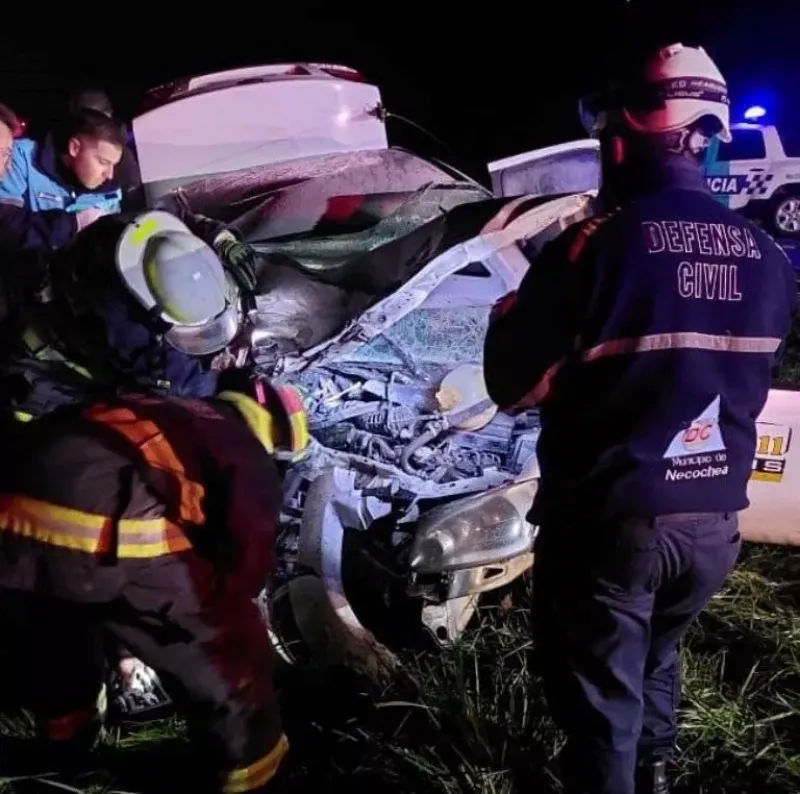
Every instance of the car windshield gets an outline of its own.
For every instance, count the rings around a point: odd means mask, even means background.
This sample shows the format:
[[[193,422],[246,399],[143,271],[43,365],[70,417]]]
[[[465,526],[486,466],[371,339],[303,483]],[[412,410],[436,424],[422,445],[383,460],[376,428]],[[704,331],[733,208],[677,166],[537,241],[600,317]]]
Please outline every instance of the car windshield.
[[[178,200],[188,203],[192,210],[232,225],[251,243],[296,243],[302,239],[321,239],[366,231],[394,218],[376,233],[379,239],[386,234],[386,227],[395,225],[400,235],[458,203],[490,197],[491,193],[480,184],[455,176],[434,164],[403,150],[392,149],[317,156],[198,179],[180,186],[178,199],[175,191],[164,198],[166,202]]]
[[[347,356],[349,361],[367,363],[388,369],[411,369],[413,374],[422,374],[442,368],[449,368],[456,364],[482,362],[483,344],[491,306],[467,307],[462,306],[427,308],[423,306],[402,318],[383,333]]]

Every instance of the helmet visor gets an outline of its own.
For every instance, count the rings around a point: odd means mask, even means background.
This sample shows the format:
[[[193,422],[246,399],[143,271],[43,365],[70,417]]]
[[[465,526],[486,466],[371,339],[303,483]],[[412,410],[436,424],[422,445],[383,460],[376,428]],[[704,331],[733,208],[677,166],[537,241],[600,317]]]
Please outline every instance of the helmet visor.
[[[212,319],[196,325],[174,325],[165,334],[165,338],[169,344],[178,350],[190,356],[204,356],[216,353],[230,344],[238,333],[240,317],[236,301],[227,303],[224,311]]]

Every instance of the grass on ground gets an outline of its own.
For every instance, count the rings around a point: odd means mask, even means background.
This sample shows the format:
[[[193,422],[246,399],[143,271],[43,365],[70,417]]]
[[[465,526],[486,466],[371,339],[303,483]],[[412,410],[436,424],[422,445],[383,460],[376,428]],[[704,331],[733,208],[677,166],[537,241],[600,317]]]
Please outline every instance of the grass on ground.
[[[391,690],[376,699],[352,686],[322,681],[290,682],[285,694],[285,710],[293,751],[293,792],[380,791],[384,794],[509,794],[513,791],[557,792],[558,769],[553,760],[560,738],[549,721],[540,686],[529,667],[530,639],[527,630],[527,583],[520,583],[514,593],[482,609],[477,627],[449,652],[410,656],[405,660],[423,693],[415,699]],[[682,703],[678,792],[797,794],[800,786],[800,552],[750,546],[724,592],[717,596],[689,635],[684,652],[684,699]],[[93,768],[74,778],[54,777],[7,782],[1,792],[138,792],[174,794],[183,790],[178,775],[183,764],[191,762],[191,751],[178,720],[169,720],[116,740],[108,738]],[[0,720],[0,733],[18,735],[29,728],[22,716]]]
[[[548,718],[540,684],[529,668],[528,581],[523,581],[509,593],[482,607],[477,623],[458,646],[446,652],[409,655],[403,660],[422,693],[414,697],[392,689],[375,698],[351,681],[310,680],[288,681],[284,693],[284,711],[292,746],[292,792],[379,792],[386,794],[510,794],[515,791],[558,792],[557,753],[560,737]],[[691,629],[683,650],[684,681],[676,792],[688,794],[798,794],[800,784],[800,550],[748,546],[728,584]],[[172,794],[183,791],[179,770],[192,759],[180,720],[168,720],[124,737],[109,737],[99,752],[93,768],[69,779],[54,776],[3,782],[1,792],[56,792]],[[0,736],[25,735],[31,728],[23,716],[0,717]],[[782,381],[800,374],[800,334],[790,347]]]

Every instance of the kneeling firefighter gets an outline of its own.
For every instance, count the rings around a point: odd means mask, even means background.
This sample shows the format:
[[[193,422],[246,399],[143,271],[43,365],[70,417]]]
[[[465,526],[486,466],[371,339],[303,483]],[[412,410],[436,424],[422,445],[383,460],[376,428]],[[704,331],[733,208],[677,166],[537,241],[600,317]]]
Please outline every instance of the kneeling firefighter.
[[[187,781],[185,791],[246,792],[259,790],[273,778],[288,749],[271,681],[271,643],[255,599],[273,568],[275,532],[283,493],[274,454],[299,455],[308,443],[307,423],[300,394],[289,387],[274,388],[262,383],[263,404],[243,392],[223,392],[211,400],[133,394],[59,409],[15,433],[9,464],[0,474],[0,611],[5,619],[23,624],[21,641],[14,645],[32,676],[32,708],[39,725],[38,757],[71,765],[91,747],[98,730],[96,703],[104,670],[103,634],[110,634],[156,670],[179,709],[185,713],[195,745],[200,783]],[[50,675],[54,657],[70,684]]]
[[[38,286],[44,299],[34,303],[21,301],[6,322],[6,341],[0,362],[0,405],[20,420],[39,418],[60,406],[110,397],[124,390],[208,398],[218,391],[220,373],[208,371],[200,357],[222,350],[235,336],[239,327],[241,295],[254,287],[253,253],[220,224],[184,210],[180,217],[161,210],[137,215],[116,215],[99,219],[66,248],[56,253]],[[161,715],[170,704],[155,675],[120,650],[120,663],[111,675],[108,706],[123,720],[144,720]]]

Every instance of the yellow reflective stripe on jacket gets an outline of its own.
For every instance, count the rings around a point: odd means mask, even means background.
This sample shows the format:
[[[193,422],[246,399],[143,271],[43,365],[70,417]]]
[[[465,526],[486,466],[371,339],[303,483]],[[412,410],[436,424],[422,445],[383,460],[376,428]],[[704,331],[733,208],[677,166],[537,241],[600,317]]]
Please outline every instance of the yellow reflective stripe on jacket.
[[[115,535],[114,520],[109,517],[60,506],[29,497],[16,495],[0,495],[0,530],[36,540],[41,543],[91,554],[99,554],[111,551]],[[118,523],[117,557],[135,559],[150,558],[185,551],[191,548],[191,543],[181,529],[164,518],[151,519],[121,519]]]
[[[287,737],[283,733],[276,745],[266,756],[246,767],[235,770],[229,774],[223,788],[224,794],[245,794],[263,786],[274,777],[283,759],[289,751],[289,745]]]

